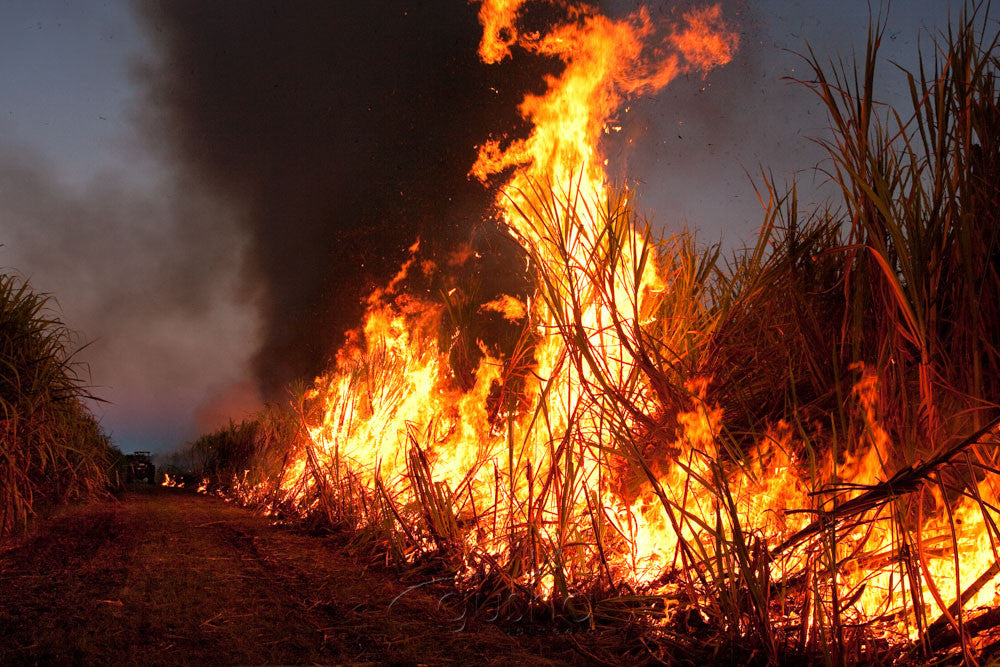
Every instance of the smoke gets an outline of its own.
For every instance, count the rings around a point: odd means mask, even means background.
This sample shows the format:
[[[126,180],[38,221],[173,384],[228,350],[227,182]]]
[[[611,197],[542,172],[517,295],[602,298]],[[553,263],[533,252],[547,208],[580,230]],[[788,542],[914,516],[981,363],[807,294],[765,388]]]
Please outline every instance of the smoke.
[[[397,271],[410,245],[419,237],[422,252],[439,253],[465,240],[489,212],[493,194],[466,177],[480,144],[499,129],[515,130],[517,102],[525,92],[518,80],[538,83],[547,64],[518,62],[516,73],[509,65],[486,67],[478,62],[477,6],[461,2],[252,2],[190,0],[142,3],[138,10],[153,42],[156,57],[138,72],[146,94],[142,121],[191,180],[205,184],[233,206],[249,238],[246,280],[262,287],[262,342],[255,359],[255,371],[266,394],[283,396],[286,383],[318,374],[341,342],[344,331],[358,325],[363,297]]]
[[[19,273],[37,291],[52,293],[57,314],[78,336],[79,360],[88,364],[93,395],[112,404],[96,403],[93,408],[122,448],[163,449],[195,434],[191,415],[210,396],[246,382],[245,368],[257,337],[250,293],[235,284],[243,243],[220,203],[202,195],[189,183],[164,175],[160,183],[138,183],[123,174],[107,173],[87,184],[73,185],[61,180],[59,167],[22,146],[0,143],[0,199],[3,203],[0,270]]]

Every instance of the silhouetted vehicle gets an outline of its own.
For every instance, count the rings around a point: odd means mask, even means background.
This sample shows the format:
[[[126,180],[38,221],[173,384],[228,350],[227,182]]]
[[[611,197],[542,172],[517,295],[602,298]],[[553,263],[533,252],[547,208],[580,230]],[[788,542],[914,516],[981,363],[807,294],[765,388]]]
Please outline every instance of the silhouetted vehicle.
[[[144,480],[151,484],[155,483],[155,466],[152,462],[151,457],[151,452],[147,451],[138,451],[125,456],[127,465],[126,474],[126,483]]]

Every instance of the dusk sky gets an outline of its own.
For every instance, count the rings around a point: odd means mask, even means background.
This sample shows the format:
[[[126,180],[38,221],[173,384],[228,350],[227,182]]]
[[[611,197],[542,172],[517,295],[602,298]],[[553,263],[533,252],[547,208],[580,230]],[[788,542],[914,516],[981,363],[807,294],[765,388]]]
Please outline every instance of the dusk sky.
[[[514,59],[492,69],[475,61],[475,5],[394,1],[346,9],[338,3],[89,1],[0,0],[0,270],[16,272],[57,299],[62,318],[89,345],[79,355],[90,367],[101,423],[121,448],[165,451],[281,395],[280,386],[329,355],[357,308],[358,298],[398,262],[418,235],[444,248],[487,214],[488,193],[464,176],[494,123],[508,122],[525,88],[544,68]],[[740,50],[730,64],[700,77],[677,80],[654,98],[639,100],[620,118],[624,131],[606,146],[613,172],[637,183],[641,208],[663,234],[687,224],[702,240],[736,247],[751,237],[761,217],[747,170],[756,177],[763,165],[780,183],[798,179],[807,201],[824,198],[813,169],[824,155],[811,139],[826,136],[826,118],[810,91],[782,79],[809,74],[793,51],[805,51],[807,40],[821,60],[863,52],[870,8],[866,1],[725,0],[723,14],[740,35]],[[889,10],[882,99],[902,99],[902,80],[888,60],[914,69],[917,54],[963,5],[961,0],[896,1]],[[654,16],[671,12],[671,3],[616,0],[603,4],[613,14],[647,4]]]

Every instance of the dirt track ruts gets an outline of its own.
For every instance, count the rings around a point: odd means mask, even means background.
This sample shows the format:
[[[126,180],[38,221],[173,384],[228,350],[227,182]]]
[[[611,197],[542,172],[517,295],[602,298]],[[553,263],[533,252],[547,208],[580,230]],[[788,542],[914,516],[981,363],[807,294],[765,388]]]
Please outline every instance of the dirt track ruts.
[[[215,499],[168,489],[133,490],[122,500],[79,506],[38,524],[29,535],[0,549],[0,664],[82,664],[473,663],[578,663],[584,659],[568,636],[513,637],[488,624],[474,632],[458,631],[453,612],[441,607],[434,593],[417,588],[389,604],[408,588],[389,573],[368,567],[346,553],[337,539],[312,536],[272,526],[266,520]]]

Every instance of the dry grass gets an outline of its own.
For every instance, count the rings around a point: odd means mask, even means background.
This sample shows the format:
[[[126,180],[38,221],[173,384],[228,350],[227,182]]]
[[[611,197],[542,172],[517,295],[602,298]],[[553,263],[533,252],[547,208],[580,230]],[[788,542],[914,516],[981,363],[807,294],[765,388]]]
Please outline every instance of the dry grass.
[[[74,359],[74,337],[53,312],[48,295],[34,293],[27,284],[10,275],[0,274],[0,536],[24,527],[39,507],[90,497],[106,490],[116,476],[114,469],[115,458],[112,447],[84,403],[88,396],[81,367]]]

